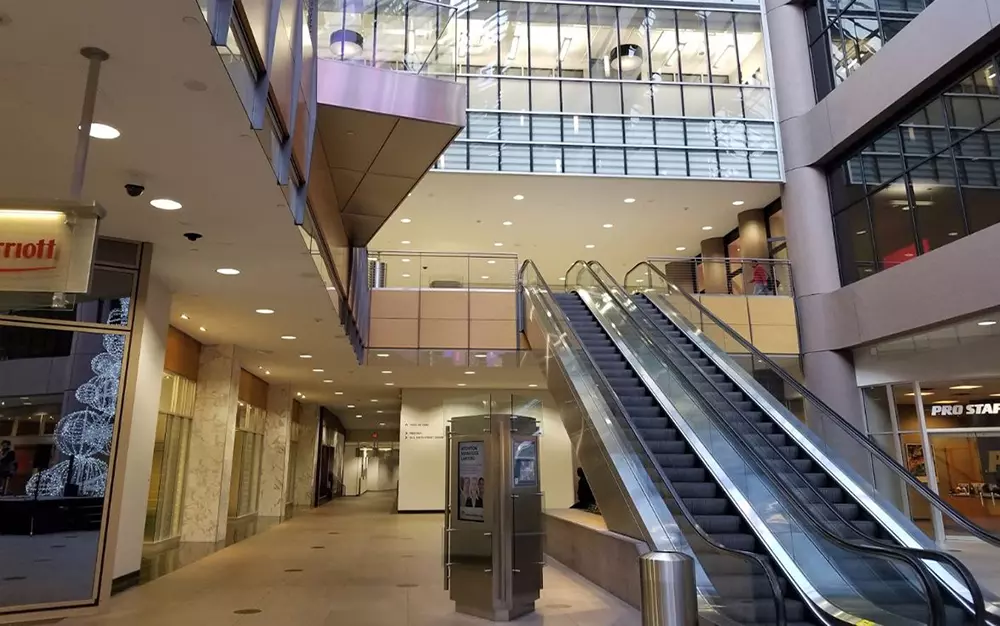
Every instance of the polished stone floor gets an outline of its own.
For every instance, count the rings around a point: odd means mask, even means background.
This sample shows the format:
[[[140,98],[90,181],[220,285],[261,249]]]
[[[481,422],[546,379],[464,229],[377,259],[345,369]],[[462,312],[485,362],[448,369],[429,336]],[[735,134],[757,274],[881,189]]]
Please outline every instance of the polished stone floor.
[[[393,494],[371,494],[357,498],[342,498],[213,554],[161,578],[113,597],[99,615],[60,622],[64,626],[276,626],[459,626],[490,623],[455,613],[442,584],[441,547],[442,519],[440,515],[392,515]],[[552,626],[638,626],[641,620],[635,610],[554,562],[545,569],[545,588],[536,613],[519,619],[518,623]]]

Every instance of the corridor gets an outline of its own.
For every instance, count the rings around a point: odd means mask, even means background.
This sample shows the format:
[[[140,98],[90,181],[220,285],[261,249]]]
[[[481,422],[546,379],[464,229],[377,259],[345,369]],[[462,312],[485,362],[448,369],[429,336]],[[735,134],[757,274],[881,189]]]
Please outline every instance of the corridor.
[[[99,615],[60,622],[65,626],[336,626],[453,626],[490,623],[455,613],[447,593],[442,590],[441,551],[442,515],[392,515],[393,493],[373,493],[357,498],[343,498],[293,519],[152,582],[113,597]],[[639,626],[638,612],[559,565],[550,563],[545,572],[545,586],[535,614],[523,618],[517,623],[553,626]]]

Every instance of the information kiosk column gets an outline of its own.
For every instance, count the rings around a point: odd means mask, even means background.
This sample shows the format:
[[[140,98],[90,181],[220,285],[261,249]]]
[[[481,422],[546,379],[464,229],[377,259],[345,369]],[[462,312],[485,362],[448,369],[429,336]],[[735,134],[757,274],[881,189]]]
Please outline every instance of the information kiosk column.
[[[444,542],[445,584],[458,611],[495,621],[509,621],[533,611],[542,586],[543,546],[542,508],[538,454],[537,422],[531,418],[505,414],[451,418],[447,435],[445,537]]]

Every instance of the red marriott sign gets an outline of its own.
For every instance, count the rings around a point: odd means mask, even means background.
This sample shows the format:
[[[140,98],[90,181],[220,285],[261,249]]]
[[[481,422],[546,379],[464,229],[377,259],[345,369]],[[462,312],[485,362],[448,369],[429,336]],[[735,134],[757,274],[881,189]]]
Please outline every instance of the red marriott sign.
[[[10,241],[0,242],[0,272],[22,272],[52,270],[57,268],[56,262],[57,244],[55,239],[40,239],[36,242]],[[10,265],[4,261],[9,259],[18,260],[30,260],[35,262],[30,266]]]
[[[89,289],[99,220],[104,214],[103,210],[95,205],[55,201],[5,201],[0,198],[0,291],[15,292],[86,293]]]

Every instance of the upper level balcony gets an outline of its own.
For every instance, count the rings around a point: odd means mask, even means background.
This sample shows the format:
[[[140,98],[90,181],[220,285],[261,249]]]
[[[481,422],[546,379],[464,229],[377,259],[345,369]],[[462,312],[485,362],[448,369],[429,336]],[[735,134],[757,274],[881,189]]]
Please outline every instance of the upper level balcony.
[[[442,170],[750,180],[781,180],[781,171],[767,50],[759,7],[734,4],[732,10],[686,10],[660,6],[488,1],[451,6],[426,3],[386,3],[378,15],[351,0],[325,1],[320,39],[328,30],[333,47],[320,53],[377,67],[419,71],[466,85],[467,126],[435,163]]]

